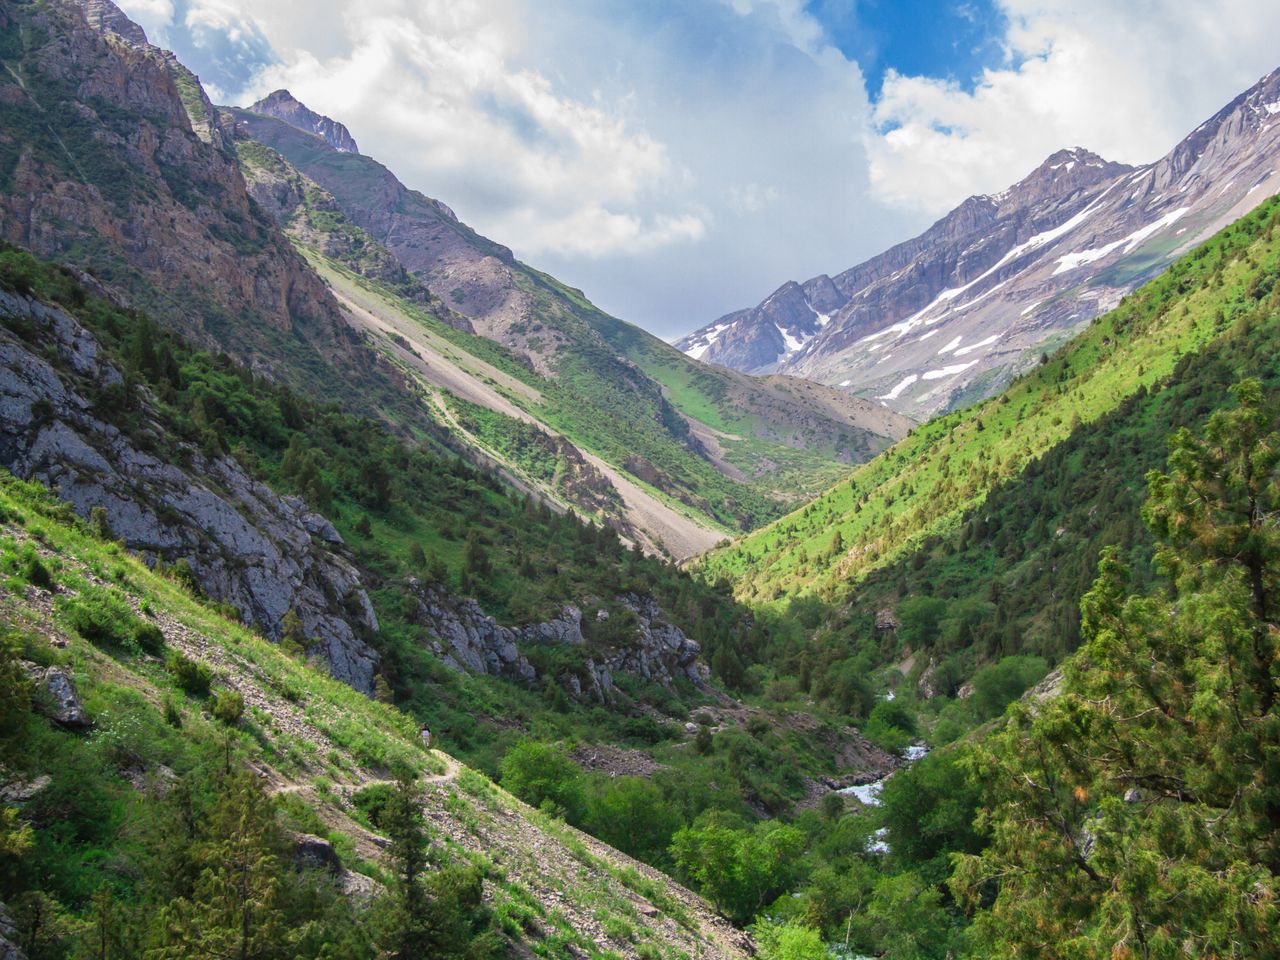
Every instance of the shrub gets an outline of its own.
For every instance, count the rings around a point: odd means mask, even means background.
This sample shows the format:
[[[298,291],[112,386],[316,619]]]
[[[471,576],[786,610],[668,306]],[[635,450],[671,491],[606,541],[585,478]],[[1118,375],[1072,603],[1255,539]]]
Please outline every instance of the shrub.
[[[391,800],[395,792],[394,785],[387,783],[378,783],[365,787],[351,795],[351,802],[371,825],[377,828],[382,828],[381,820],[387,805]]]
[[[165,647],[165,636],[157,625],[140,620],[134,632],[134,637],[138,646],[143,652],[154,655],[159,655]]]
[[[229,726],[238,726],[243,716],[244,710],[244,701],[242,695],[235,690],[227,689],[219,692],[212,709],[213,716],[219,721]]]
[[[51,589],[54,583],[52,575],[47,567],[39,556],[34,550],[29,549],[24,558],[21,573],[22,577],[30,584],[39,588],[47,590]]]
[[[112,592],[98,587],[89,587],[63,605],[63,617],[68,626],[86,640],[98,646],[118,646],[126,644],[133,638],[136,627],[136,617],[126,603]]]
[[[196,697],[208,696],[212,681],[212,672],[206,665],[190,659],[175,651],[170,656],[167,663],[167,668],[178,687],[189,695]]]

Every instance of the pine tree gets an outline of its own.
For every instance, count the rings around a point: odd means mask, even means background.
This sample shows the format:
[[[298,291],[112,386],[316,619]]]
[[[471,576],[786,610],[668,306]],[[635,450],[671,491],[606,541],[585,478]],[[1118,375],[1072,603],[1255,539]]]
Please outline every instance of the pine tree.
[[[259,780],[249,773],[231,775],[212,812],[207,835],[196,854],[202,868],[192,896],[174,901],[161,912],[162,945],[148,953],[150,960],[258,960],[287,955],[288,932],[280,902],[282,875],[280,840],[274,818],[274,810]]]
[[[1152,597],[1129,595],[1127,572],[1113,549],[1105,552],[1096,584],[1082,604],[1084,648],[1067,669],[1063,696],[1042,705],[1016,709],[1007,728],[974,754],[973,772],[986,784],[992,843],[981,856],[960,859],[952,887],[972,902],[995,897],[974,923],[983,955],[997,957],[1265,956],[1274,952],[1280,915],[1280,728],[1276,585],[1280,572],[1280,475],[1280,442],[1256,381],[1236,387],[1237,408],[1213,415],[1201,440],[1182,430],[1172,438],[1168,474],[1150,474],[1147,518],[1162,542],[1157,558],[1170,586]]]

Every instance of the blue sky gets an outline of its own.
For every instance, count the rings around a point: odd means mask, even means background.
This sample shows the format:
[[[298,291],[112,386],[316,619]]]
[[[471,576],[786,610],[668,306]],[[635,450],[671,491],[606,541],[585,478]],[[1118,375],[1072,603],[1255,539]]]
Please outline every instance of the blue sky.
[[[121,6],[200,75],[217,101],[244,105],[280,86],[349,127],[363,150],[391,167],[409,185],[450,204],[467,223],[586,293],[605,309],[669,338],[760,300],[784,281],[841,271],[916,233],[969,195],[1003,190],[1061,147],[1081,145],[1132,164],[1156,159],[1207,116],[1280,62],[1280,5],[1271,0],[1130,0],[467,0],[310,0],[301,16],[296,0],[118,0]]]
[[[861,67],[871,96],[878,96],[887,71],[953,82],[963,90],[972,90],[986,68],[1005,65],[1004,35],[1007,29],[1007,17],[1003,10],[988,0],[966,0],[952,3],[924,0],[811,0],[804,9],[823,27],[830,42]]]

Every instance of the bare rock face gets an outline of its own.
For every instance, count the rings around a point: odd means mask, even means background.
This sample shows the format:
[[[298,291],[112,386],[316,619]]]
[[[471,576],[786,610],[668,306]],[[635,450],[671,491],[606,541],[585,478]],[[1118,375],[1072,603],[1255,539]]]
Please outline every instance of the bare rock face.
[[[44,696],[37,699],[37,703],[44,706],[50,719],[67,729],[76,730],[85,730],[93,727],[93,722],[86,710],[72,678],[65,669],[58,667],[49,667],[40,679],[40,688]]]
[[[6,84],[0,94],[0,133],[13,128],[34,130],[0,193],[0,237],[35,253],[89,271],[188,338],[228,353],[260,372],[304,385],[299,364],[281,365],[278,344],[286,341],[291,352],[310,351],[326,366],[353,372],[352,382],[381,383],[377,361],[350,328],[332,295],[265,212],[251,201],[216,113],[196,78],[167,53],[147,44],[145,34],[107,0],[55,0],[41,4],[6,4],[0,11],[0,28],[24,38],[25,50],[10,66],[27,82]]]
[[[337,152],[359,154],[357,144],[344,125],[328,117],[315,113],[294,98],[288,90],[277,90],[255,103],[249,108],[252,112],[276,118],[307,132],[314,134],[327,142]]]
[[[149,560],[187,560],[203,593],[231,605],[268,636],[278,639],[285,614],[295,609],[307,636],[316,640],[334,676],[367,693],[372,691],[376,655],[361,637],[379,627],[357,571],[333,526],[296,497],[281,497],[246,474],[238,462],[227,456],[211,457],[183,442],[162,461],[98,416],[96,404],[123,382],[119,372],[101,359],[94,337],[66,313],[12,294],[0,293],[0,463],[20,477],[40,480],[83,517],[98,506],[105,510],[115,536]],[[163,435],[157,423],[141,427],[137,434]]]
[[[17,928],[7,907],[4,903],[0,903],[0,960],[26,960],[26,954],[18,948],[14,942],[17,938],[18,934]]]
[[[922,234],[840,274],[785,284],[758,307],[727,314],[677,343],[690,356],[749,372],[778,371],[843,388],[920,419],[993,393],[1037,361],[1045,340],[1084,325],[1182,254],[1280,190],[1280,73],[1277,69],[1203,123],[1160,160],[1140,168],[1113,163],[1081,148],[1057,151],[1021,181],[996,195],[970,197]]]
[[[409,585],[419,600],[416,620],[428,630],[430,648],[448,667],[460,671],[501,677],[529,685],[540,679],[537,671],[520,648],[548,644],[585,648],[581,666],[555,678],[572,696],[607,703],[613,699],[615,674],[626,673],[669,687],[679,675],[702,687],[709,679],[709,669],[698,659],[702,648],[667,620],[654,599],[628,594],[618,600],[636,615],[634,635],[607,643],[588,640],[583,631],[583,613],[579,607],[568,604],[557,618],[513,629],[499,624],[472,599],[453,596],[417,580]]]

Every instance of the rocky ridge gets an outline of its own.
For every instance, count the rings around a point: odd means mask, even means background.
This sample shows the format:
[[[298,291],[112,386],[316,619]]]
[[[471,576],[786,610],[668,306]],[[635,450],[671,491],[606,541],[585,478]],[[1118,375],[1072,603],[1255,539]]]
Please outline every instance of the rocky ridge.
[[[583,611],[577,606],[568,604],[557,618],[516,628],[500,625],[473,599],[452,596],[429,584],[414,580],[409,584],[418,601],[417,622],[428,630],[430,649],[453,670],[501,677],[528,685],[538,681],[539,673],[522,650],[532,645],[557,645],[581,648],[584,654],[579,668],[554,678],[570,695],[606,704],[615,698],[614,676],[624,672],[667,687],[682,676],[702,688],[710,677],[707,667],[698,659],[702,648],[669,622],[653,598],[629,594],[617,599],[620,605],[635,615],[635,626],[630,636],[608,644],[590,640],[583,630]],[[608,621],[608,611],[602,608],[594,614],[597,624]]]
[[[1046,345],[1060,341],[1194,246],[1280,189],[1280,73],[1278,69],[1227,105],[1156,162],[1139,168],[1112,163],[1082,148],[1057,152],[1019,183],[996,195],[971,197],[921,235],[841,274],[785,284],[756,308],[730,313],[676,343],[679,348],[700,359],[751,372],[779,371],[840,387],[920,419],[991,394],[1033,363]]]
[[[99,417],[100,404],[117,404],[124,398],[121,373],[102,359],[95,339],[68,314],[20,296],[0,291],[0,464],[21,478],[40,480],[84,518],[101,507],[114,537],[153,562],[187,562],[200,589],[212,599],[235,606],[243,618],[274,639],[281,637],[283,617],[293,609],[334,676],[365,692],[372,692],[377,655],[361,637],[378,630],[378,623],[356,567],[345,553],[341,537],[329,522],[296,497],[281,497],[251,478],[232,457],[207,454],[188,444],[171,440],[171,455],[162,460],[139,445],[158,443],[160,427],[147,421],[130,437]],[[56,355],[54,363],[41,354],[47,349]]]
[[[225,351],[261,373],[316,392],[318,379],[305,370],[344,371],[340,381],[389,393],[392,378],[350,328],[332,295],[267,215],[251,200],[218,116],[196,78],[168,53],[148,44],[144,33],[108,0],[55,0],[49,3],[0,6],[0,32],[10,39],[0,86],[0,237],[45,258],[71,263],[204,346]]]
[[[358,154],[359,150],[354,139],[344,125],[328,117],[315,113],[294,98],[288,90],[279,89],[248,107],[251,112],[279,119],[299,129],[318,136],[337,152]]]

